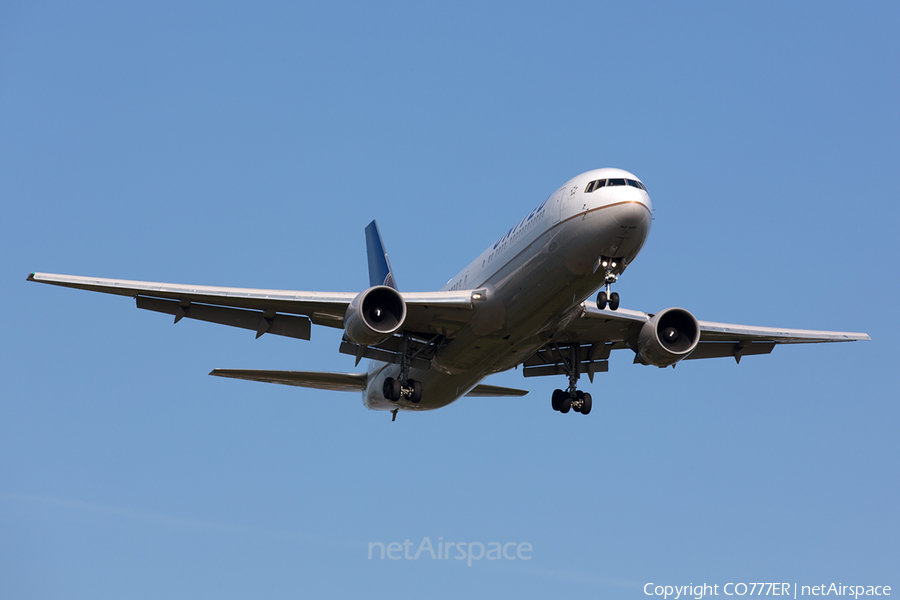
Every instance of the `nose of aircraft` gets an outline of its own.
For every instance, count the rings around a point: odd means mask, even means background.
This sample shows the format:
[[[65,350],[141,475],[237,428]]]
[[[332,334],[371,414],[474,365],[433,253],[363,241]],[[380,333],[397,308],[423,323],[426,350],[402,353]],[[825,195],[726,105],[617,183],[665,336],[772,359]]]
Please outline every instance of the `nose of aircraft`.
[[[608,248],[612,254],[627,257],[629,263],[640,250],[649,234],[652,218],[652,207],[649,196],[644,190],[624,187],[615,191],[614,197],[610,199],[609,209],[616,224],[614,237],[615,241],[614,248]]]
[[[639,252],[649,233],[652,219],[652,207],[649,195],[644,184],[632,174],[624,170],[612,168],[602,168],[580,175],[578,183],[573,189],[581,189],[585,214],[592,213],[596,215],[592,220],[596,228],[596,239],[603,246],[599,249],[602,256],[624,258],[623,264],[629,263]]]
[[[618,223],[628,231],[641,230],[648,232],[652,215],[652,207],[649,196],[646,191],[632,188],[623,188],[616,191],[610,204],[613,205],[614,217]]]

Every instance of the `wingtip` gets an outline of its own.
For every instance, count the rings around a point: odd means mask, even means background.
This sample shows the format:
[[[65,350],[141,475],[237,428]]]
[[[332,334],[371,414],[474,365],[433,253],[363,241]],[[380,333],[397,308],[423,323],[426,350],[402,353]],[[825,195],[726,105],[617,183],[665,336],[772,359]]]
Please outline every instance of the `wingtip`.
[[[29,281],[35,281],[35,276],[36,274],[37,273],[33,272],[29,274],[26,280]]]

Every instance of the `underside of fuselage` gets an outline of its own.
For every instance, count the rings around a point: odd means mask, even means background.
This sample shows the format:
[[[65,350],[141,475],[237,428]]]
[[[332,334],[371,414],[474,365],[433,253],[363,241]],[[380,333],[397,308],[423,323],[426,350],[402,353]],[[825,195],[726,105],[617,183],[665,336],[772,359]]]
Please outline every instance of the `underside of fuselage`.
[[[609,187],[593,193],[584,192],[586,184],[601,176],[634,177],[617,169],[600,169],[576,177],[551,196],[558,204],[547,207],[549,211],[537,231],[517,238],[515,234],[483,255],[467,268],[467,289],[484,289],[487,296],[469,323],[447,339],[435,353],[428,369],[411,368],[408,376],[422,384],[421,400],[414,402],[404,397],[394,402],[385,398],[383,389],[385,378],[400,378],[401,365],[375,362],[370,366],[364,405],[373,410],[433,410],[447,405],[469,392],[486,376],[515,367],[551,340],[578,311],[582,302],[604,284],[607,274],[598,261],[602,256],[617,260],[614,275],[621,274],[642,248],[650,229],[652,210],[647,191],[629,186]],[[479,270],[479,260],[485,265]]]

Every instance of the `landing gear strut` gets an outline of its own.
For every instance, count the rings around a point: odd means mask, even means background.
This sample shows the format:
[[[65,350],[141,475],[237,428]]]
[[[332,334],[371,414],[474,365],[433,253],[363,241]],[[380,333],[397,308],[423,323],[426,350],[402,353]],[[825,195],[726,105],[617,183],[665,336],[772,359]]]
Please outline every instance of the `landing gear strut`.
[[[401,349],[400,376],[397,378],[389,377],[384,380],[383,389],[383,394],[384,398],[392,402],[398,402],[401,398],[417,404],[422,399],[422,385],[419,381],[409,378],[410,364],[412,349],[409,345],[409,341],[408,336],[404,336]]]
[[[596,302],[599,309],[604,310],[609,304],[609,309],[613,311],[617,310],[619,306],[619,293],[610,291],[611,284],[617,282],[617,275],[611,271],[617,266],[616,259],[602,257],[599,265],[605,269],[605,290],[598,293]]]
[[[577,382],[580,376],[579,368],[580,364],[580,346],[572,345],[569,349],[569,359],[565,358],[557,346],[557,351],[563,359],[563,366],[569,378],[569,385],[567,390],[554,390],[551,401],[553,410],[566,414],[571,410],[586,415],[590,413],[592,408],[592,398],[590,393],[577,390]]]

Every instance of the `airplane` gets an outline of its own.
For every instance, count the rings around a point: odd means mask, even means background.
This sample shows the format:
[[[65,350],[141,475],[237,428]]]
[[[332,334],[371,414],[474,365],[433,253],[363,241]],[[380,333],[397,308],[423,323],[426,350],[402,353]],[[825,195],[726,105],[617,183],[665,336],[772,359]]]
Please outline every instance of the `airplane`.
[[[529,391],[480,383],[486,376],[522,366],[523,376],[566,376],[569,385],[552,393],[551,407],[560,413],[577,412],[587,416],[592,410],[592,394],[578,389],[579,376],[607,372],[611,350],[631,349],[635,363],[663,368],[687,360],[732,356],[738,363],[745,356],[770,354],[776,345],[870,340],[868,334],[750,326],[700,321],[686,309],[674,307],[651,313],[619,308],[620,296],[610,288],[639,254],[650,232],[653,208],[644,182],[623,169],[605,168],[584,172],[565,183],[529,212],[437,292],[400,292],[375,220],[365,228],[370,287],[357,293],[269,290],[160,283],[38,273],[29,274],[28,281],[133,297],[138,308],[173,315],[177,324],[183,317],[253,330],[257,337],[268,333],[310,341],[312,324],[344,330],[338,352],[354,356],[357,367],[363,358],[370,360],[366,373],[215,369],[209,375],[319,389],[361,392],[366,408],[392,412],[434,410],[448,405],[462,397],[523,396]]]

